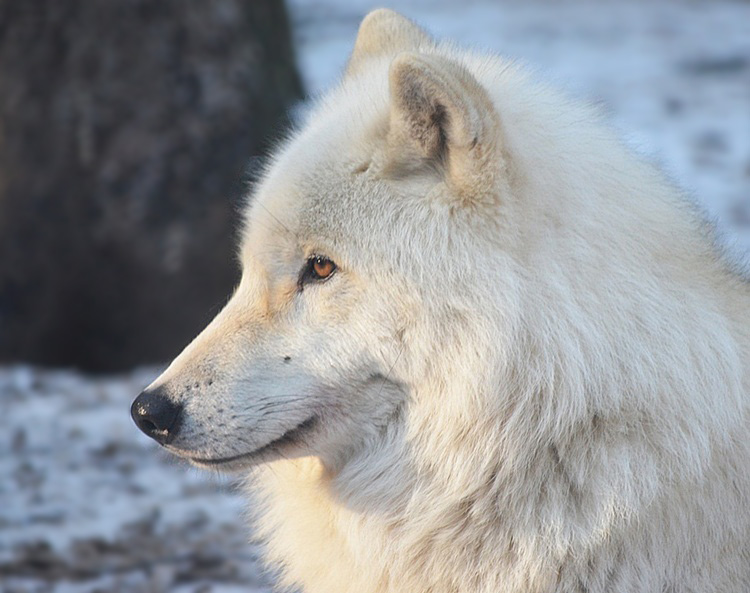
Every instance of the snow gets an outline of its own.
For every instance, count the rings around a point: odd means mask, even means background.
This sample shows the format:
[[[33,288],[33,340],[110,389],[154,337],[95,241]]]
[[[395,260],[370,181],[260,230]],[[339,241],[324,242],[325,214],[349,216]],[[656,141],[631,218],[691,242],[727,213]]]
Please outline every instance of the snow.
[[[156,369],[141,369],[125,375],[93,378],[68,371],[43,371],[22,366],[0,369],[0,515],[0,590],[5,591],[201,591],[268,590],[269,583],[258,563],[258,550],[248,542],[248,532],[243,522],[244,502],[228,480],[198,472],[168,455],[135,428],[128,414],[132,398],[159,373]]]
[[[92,377],[72,372],[16,366],[0,369],[0,592],[78,593],[94,591],[269,592],[272,580],[261,570],[258,547],[250,542],[242,516],[244,501],[230,480],[196,470],[164,453],[133,426],[128,413],[131,400],[158,373],[158,369],[140,369],[120,376]],[[660,161],[671,177],[697,199],[746,256],[750,247],[750,3],[730,0],[700,2],[671,0],[622,2],[530,0],[409,1],[389,4],[426,26],[436,36],[495,51],[533,65],[541,75],[579,97],[601,104],[626,141],[640,152]],[[373,5],[363,0],[291,0],[290,10],[299,61],[308,90],[314,95],[336,82],[352,46],[359,21]]]

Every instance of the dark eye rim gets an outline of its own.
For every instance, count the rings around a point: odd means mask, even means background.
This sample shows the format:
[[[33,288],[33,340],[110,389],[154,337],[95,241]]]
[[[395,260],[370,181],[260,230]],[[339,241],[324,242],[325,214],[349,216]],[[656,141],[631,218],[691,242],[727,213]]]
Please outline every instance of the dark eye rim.
[[[300,273],[298,281],[298,288],[301,290],[306,285],[314,282],[319,284],[327,281],[335,275],[338,269],[337,264],[331,259],[322,255],[314,254],[308,258]],[[319,264],[324,263],[331,263],[333,266],[331,273],[324,277],[317,274],[315,270],[315,263]]]

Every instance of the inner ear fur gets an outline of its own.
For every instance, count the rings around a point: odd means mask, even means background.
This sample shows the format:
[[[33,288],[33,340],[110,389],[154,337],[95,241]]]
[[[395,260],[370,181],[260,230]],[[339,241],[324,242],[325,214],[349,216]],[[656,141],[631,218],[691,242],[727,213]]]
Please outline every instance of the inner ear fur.
[[[434,54],[402,53],[395,58],[391,65],[389,76],[391,108],[388,141],[389,159],[392,171],[411,172],[425,167],[436,168],[459,199],[464,202],[494,200],[497,193],[496,179],[503,165],[500,144],[501,127],[498,115],[486,91],[466,68],[451,60]]]
[[[360,25],[354,48],[346,69],[346,76],[357,74],[366,61],[377,56],[390,55],[394,56],[403,51],[414,51],[434,46],[431,38],[417,25],[397,12],[387,9],[378,9],[371,12],[365,17]]]

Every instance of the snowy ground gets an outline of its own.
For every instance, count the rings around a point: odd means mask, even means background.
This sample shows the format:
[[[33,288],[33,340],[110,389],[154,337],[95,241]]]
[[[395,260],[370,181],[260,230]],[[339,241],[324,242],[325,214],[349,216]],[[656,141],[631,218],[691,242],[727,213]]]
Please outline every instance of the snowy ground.
[[[11,592],[167,591],[194,592],[268,591],[268,582],[258,568],[256,548],[248,543],[240,497],[231,491],[226,481],[200,473],[166,455],[136,430],[129,418],[130,401],[155,375],[157,370],[141,370],[125,376],[92,378],[69,372],[32,370],[26,367],[0,369],[0,591]]]
[[[119,377],[91,378],[72,373],[15,367],[0,370],[0,592],[78,593],[98,591],[166,591],[197,592],[270,591],[270,580],[260,572],[256,546],[249,544],[241,516],[242,500],[228,481],[196,471],[166,456],[132,426],[128,411],[131,400],[157,371],[143,370]],[[628,142],[642,152],[659,159],[670,174],[700,200],[744,253],[750,246],[750,2],[722,0],[700,2],[663,0],[617,2],[530,0],[491,1],[411,0],[392,5],[423,24],[434,33],[522,59],[574,94],[603,104]],[[317,93],[335,80],[349,53],[358,22],[372,5],[364,0],[291,0],[291,13],[300,64],[309,89]]]

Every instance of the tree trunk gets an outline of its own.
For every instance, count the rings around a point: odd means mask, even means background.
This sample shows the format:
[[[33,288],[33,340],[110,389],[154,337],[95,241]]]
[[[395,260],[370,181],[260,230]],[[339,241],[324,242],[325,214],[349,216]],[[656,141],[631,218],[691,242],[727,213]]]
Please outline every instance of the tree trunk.
[[[0,3],[0,360],[18,360],[96,370],[113,370],[171,358],[220,309],[238,276],[234,255],[239,199],[243,193],[242,172],[249,157],[260,154],[291,103],[301,98],[300,82],[294,66],[284,6],[280,0],[214,0],[203,2],[176,0],[25,0]]]

